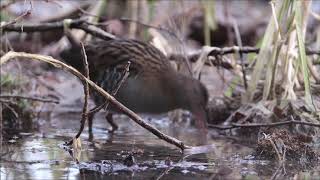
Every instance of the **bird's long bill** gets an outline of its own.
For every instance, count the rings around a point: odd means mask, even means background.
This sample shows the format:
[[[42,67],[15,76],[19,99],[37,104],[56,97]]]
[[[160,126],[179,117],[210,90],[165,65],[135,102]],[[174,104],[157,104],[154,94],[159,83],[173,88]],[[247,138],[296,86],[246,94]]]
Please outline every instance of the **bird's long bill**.
[[[193,115],[195,118],[195,123],[197,128],[199,128],[201,136],[200,140],[201,142],[201,144],[206,144],[207,138],[208,129],[207,128],[207,120],[208,116],[207,115],[207,111],[203,108],[200,109],[199,106],[194,112],[193,110]]]

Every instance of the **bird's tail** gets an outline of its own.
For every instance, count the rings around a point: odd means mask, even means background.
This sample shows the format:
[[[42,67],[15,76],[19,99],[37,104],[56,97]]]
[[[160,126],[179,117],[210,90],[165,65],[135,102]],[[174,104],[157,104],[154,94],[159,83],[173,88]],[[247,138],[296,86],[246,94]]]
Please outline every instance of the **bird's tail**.
[[[70,46],[66,48],[60,53],[60,57],[61,57],[63,61],[75,68],[80,72],[83,73],[84,71],[83,57],[82,55],[80,41],[76,40],[72,35],[71,33],[66,33],[66,37],[68,38]]]
[[[70,65],[75,68],[80,72],[83,73],[84,69],[84,65],[82,59],[83,58],[81,54],[81,48],[79,47],[75,47],[71,46],[71,47],[64,49],[60,54],[60,56],[63,60],[65,62],[69,65]]]

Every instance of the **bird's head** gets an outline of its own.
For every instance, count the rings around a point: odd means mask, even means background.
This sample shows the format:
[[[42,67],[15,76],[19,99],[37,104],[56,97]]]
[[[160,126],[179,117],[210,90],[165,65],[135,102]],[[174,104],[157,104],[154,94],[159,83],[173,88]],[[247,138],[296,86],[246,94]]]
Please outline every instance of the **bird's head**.
[[[178,95],[177,96],[180,100],[181,106],[182,108],[190,111],[195,118],[196,120],[196,124],[198,127],[206,129],[207,119],[207,105],[209,97],[208,91],[204,85],[198,80],[191,77],[186,77],[184,76],[183,80],[180,81],[180,88],[181,88]]]

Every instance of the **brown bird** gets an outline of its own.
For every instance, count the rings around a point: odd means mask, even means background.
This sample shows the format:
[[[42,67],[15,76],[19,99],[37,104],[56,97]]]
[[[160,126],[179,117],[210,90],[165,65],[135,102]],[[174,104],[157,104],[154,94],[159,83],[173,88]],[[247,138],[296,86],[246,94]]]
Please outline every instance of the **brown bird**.
[[[134,112],[139,113],[146,113],[155,114],[167,112],[179,108],[191,111],[199,123],[204,127],[206,123],[206,107],[208,100],[208,93],[206,88],[200,81],[188,76],[178,73],[171,65],[167,57],[160,51],[152,45],[138,40],[117,39],[108,41],[99,41],[85,45],[86,54],[88,58],[90,77],[94,82],[108,92],[112,92],[122,78],[124,68],[129,60],[130,64],[129,76],[120,88],[115,97],[119,101]],[[65,51],[60,55],[66,62],[83,72],[83,65],[81,59],[80,47],[73,47],[71,50]],[[100,105],[104,103],[106,99],[94,92],[92,94],[96,105]],[[118,127],[112,123],[112,114],[108,114],[106,117],[111,124],[114,131]],[[89,132],[92,128],[92,116],[89,120]],[[119,112],[115,108],[110,105],[109,109],[113,112]]]

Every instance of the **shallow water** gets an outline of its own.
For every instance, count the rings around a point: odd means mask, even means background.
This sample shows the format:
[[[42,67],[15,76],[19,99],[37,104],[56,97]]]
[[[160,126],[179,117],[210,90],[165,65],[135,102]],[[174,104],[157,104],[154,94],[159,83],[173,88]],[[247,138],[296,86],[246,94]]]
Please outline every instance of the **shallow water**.
[[[82,144],[81,156],[78,164],[64,148],[63,143],[71,138],[79,128],[78,113],[65,113],[71,110],[63,108],[65,112],[58,109],[47,119],[41,119],[39,130],[26,133],[22,132],[12,139],[7,147],[11,149],[10,153],[1,160],[1,179],[99,179],[103,178],[114,179],[270,179],[277,170],[277,163],[266,160],[257,160],[252,154],[254,149],[237,141],[227,138],[217,136],[208,140],[208,146],[202,146],[190,151],[182,152],[175,147],[166,143],[135,124],[124,116],[115,117],[120,125],[120,130],[111,135],[107,130],[107,125],[101,113],[96,117],[94,123],[94,133],[90,140],[86,129],[81,136]],[[196,145],[200,136],[196,130],[187,126],[185,122],[173,124],[165,117],[158,117],[148,121],[164,132],[181,140],[190,145]],[[278,178],[291,178],[299,173],[293,164],[286,163],[286,174],[280,172]],[[304,168],[306,174],[301,173],[295,177],[310,176],[312,180],[319,178],[319,167]],[[124,160],[132,154],[134,162],[130,167]]]

